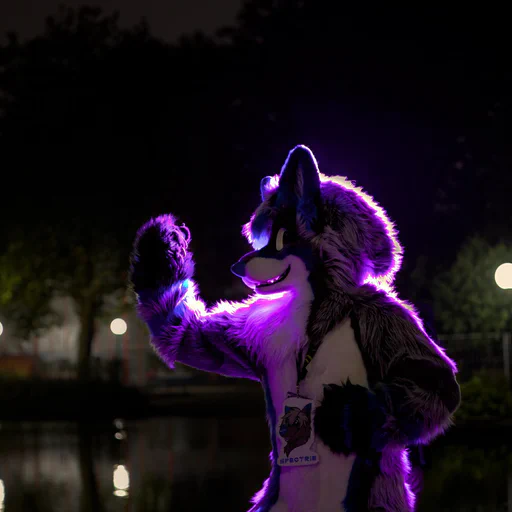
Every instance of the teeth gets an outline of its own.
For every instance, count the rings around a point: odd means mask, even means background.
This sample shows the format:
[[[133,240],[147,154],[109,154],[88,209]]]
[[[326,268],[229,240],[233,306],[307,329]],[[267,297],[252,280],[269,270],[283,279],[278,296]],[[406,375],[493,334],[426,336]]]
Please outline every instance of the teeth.
[[[282,280],[287,276],[290,269],[290,265],[283,273],[275,277],[268,280],[259,282],[256,286],[258,287],[271,285]]]
[[[283,276],[283,274],[282,274],[266,281],[261,282],[259,285],[259,286],[266,285],[270,285],[280,280]]]

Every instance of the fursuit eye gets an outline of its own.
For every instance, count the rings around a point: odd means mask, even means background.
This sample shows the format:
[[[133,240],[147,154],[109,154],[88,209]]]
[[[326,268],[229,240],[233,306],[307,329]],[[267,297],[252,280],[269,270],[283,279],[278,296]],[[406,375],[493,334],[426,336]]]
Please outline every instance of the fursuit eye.
[[[288,242],[289,240],[289,235],[286,229],[285,228],[281,228],[278,232],[276,238],[276,249],[277,251],[281,251]]]

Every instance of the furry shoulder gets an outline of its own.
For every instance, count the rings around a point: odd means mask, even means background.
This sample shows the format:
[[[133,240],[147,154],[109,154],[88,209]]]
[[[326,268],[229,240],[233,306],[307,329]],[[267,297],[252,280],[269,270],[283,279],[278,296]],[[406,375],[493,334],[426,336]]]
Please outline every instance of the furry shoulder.
[[[353,311],[357,320],[356,333],[366,352],[373,362],[377,364],[381,374],[394,362],[402,358],[417,359],[428,359],[441,366],[446,367],[456,372],[456,364],[446,356],[443,349],[436,344],[426,333],[421,320],[412,306],[398,298],[396,293],[379,288],[367,283],[359,288],[360,292],[353,299]]]

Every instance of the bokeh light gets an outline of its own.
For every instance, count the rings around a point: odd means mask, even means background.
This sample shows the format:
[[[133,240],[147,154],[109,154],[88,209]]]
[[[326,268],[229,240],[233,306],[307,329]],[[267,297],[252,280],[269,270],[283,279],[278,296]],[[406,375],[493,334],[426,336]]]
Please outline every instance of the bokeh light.
[[[128,491],[130,483],[129,473],[124,465],[118,465],[114,467],[113,478],[113,484],[115,488],[114,494],[120,497],[124,497],[128,496]]]
[[[496,283],[500,288],[505,289],[512,289],[512,263],[502,263],[497,269],[495,273],[495,279]]]
[[[0,479],[0,511],[3,511],[4,509],[5,497],[5,488],[3,480]]]
[[[116,318],[111,322],[110,327],[111,331],[116,335],[123,335],[127,330],[127,326],[126,322],[122,319],[120,318]]]
[[[0,336],[2,335],[3,331],[3,326],[1,322],[0,323]]]

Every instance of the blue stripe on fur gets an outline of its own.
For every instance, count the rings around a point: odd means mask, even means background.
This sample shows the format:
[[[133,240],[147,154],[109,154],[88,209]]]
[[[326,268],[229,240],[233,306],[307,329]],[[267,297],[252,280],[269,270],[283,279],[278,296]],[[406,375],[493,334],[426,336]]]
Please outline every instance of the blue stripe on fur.
[[[157,336],[160,335],[164,326],[174,325],[178,325],[185,315],[186,309],[186,305],[182,302],[172,310],[164,314],[156,314],[151,318],[147,320],[147,324],[153,336]],[[142,303],[147,303],[153,301],[157,303],[160,297],[164,292],[166,290],[162,287],[159,291],[155,292],[147,291],[138,295]],[[188,280],[174,285],[176,287],[184,289],[188,288]],[[187,285],[183,286],[184,282]]]

